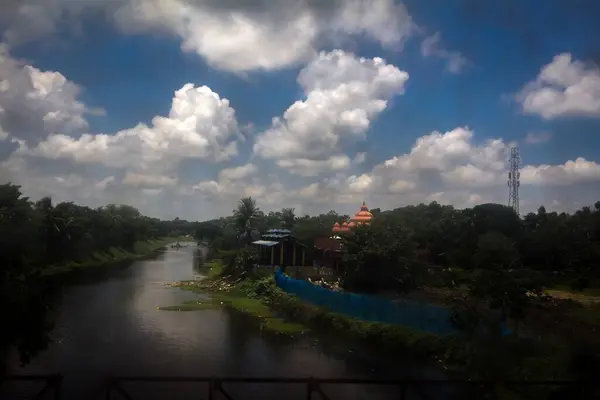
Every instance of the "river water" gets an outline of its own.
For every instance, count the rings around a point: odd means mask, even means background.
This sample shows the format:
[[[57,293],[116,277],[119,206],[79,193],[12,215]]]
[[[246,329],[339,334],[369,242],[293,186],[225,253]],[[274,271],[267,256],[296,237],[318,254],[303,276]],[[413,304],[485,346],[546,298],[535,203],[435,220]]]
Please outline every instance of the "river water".
[[[8,368],[15,374],[63,374],[62,399],[97,399],[105,397],[103,378],[110,375],[261,377],[384,378],[440,378],[439,372],[411,360],[393,359],[357,345],[342,342],[333,338],[306,337],[296,340],[281,340],[262,333],[258,325],[250,318],[233,310],[224,309],[181,312],[159,311],[156,306],[174,305],[197,298],[197,294],[166,286],[165,282],[192,279],[202,273],[194,261],[198,251],[195,246],[169,249],[154,259],[136,262],[129,267],[113,271],[100,279],[87,280],[64,288],[56,312],[53,342],[49,349],[23,369],[14,361]],[[135,399],[207,399],[207,384],[129,383],[124,386]],[[225,384],[235,399],[306,399],[306,386],[292,384]],[[331,399],[376,399],[399,398],[397,389],[352,385],[328,385],[323,388]],[[24,398],[33,388],[33,384],[17,384],[3,398]],[[111,395],[113,399],[122,399],[118,393]],[[408,398],[422,398],[415,393]]]

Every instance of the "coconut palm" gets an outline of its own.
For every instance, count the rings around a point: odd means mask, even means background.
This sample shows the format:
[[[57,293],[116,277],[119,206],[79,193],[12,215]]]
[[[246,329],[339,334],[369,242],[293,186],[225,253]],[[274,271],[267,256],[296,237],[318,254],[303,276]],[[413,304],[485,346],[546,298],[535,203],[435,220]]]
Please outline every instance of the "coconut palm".
[[[233,211],[234,217],[234,223],[236,230],[238,233],[238,237],[242,242],[246,244],[258,239],[260,237],[260,233],[256,228],[256,223],[261,211],[256,205],[255,200],[250,197],[244,197],[239,200],[237,208]]]

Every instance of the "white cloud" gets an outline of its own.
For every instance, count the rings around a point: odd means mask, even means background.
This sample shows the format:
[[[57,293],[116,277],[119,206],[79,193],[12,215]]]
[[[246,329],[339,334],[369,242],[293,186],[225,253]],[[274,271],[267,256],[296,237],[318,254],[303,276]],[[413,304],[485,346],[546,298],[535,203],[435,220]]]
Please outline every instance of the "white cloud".
[[[402,4],[394,0],[332,0],[321,2],[309,0],[281,0],[276,2],[264,0],[232,1],[226,0],[115,0],[111,1],[97,0],[24,0],[4,2],[0,7],[0,30],[4,31],[0,38],[14,45],[66,31],[77,32],[82,29],[86,18],[109,18],[125,33],[156,32],[171,35],[180,39],[182,50],[200,55],[213,67],[238,72],[254,70],[270,70],[288,67],[307,61],[321,49],[357,37],[366,38],[398,51],[416,29],[408,12]]]
[[[130,172],[125,175],[122,181],[123,184],[136,187],[152,187],[173,186],[177,184],[177,178],[161,175],[142,174]]]
[[[276,159],[279,165],[297,173],[299,165],[316,173],[324,168],[337,169],[350,164],[346,156],[340,155],[346,145],[364,139],[372,120],[386,109],[388,99],[404,92],[404,85],[408,78],[408,74],[378,58],[370,59],[360,58],[340,50],[327,53],[322,53],[301,71],[298,77],[298,82],[304,90],[307,98],[303,101],[297,101],[287,109],[282,118],[274,118],[271,128],[257,136],[254,146],[254,153],[262,157]]]
[[[308,177],[319,175],[322,171],[338,171],[347,169],[350,166],[351,162],[350,158],[344,154],[332,156],[324,160],[317,160],[305,158],[285,159],[281,159],[277,161],[277,165],[282,168],[286,169],[295,174]]]
[[[536,166],[530,165],[525,166],[521,171],[521,183],[525,185],[544,185],[548,186],[565,185],[588,182],[600,182],[600,164],[580,157],[574,161],[570,160],[561,165],[540,165]]]
[[[351,205],[356,205],[365,198],[373,207],[392,208],[404,205],[435,201],[460,207],[468,207],[485,202],[506,203],[507,158],[511,145],[500,139],[492,139],[476,144],[473,131],[460,127],[444,133],[434,132],[418,138],[409,152],[396,156],[377,165],[369,172],[345,178],[341,175],[307,184],[289,195],[313,205],[312,208],[324,211],[337,205],[348,212]],[[578,185],[600,181],[600,165],[580,158],[561,165],[523,166],[521,173],[522,190],[525,209],[540,206],[536,202],[543,202],[547,192],[556,195],[553,186]],[[561,209],[570,209],[574,199],[562,201]],[[593,202],[594,192],[585,196]]]
[[[552,134],[549,132],[535,132],[531,131],[533,132],[528,132],[525,137],[525,143],[530,144],[541,144],[549,142],[552,138]]]
[[[443,59],[447,62],[446,66],[446,70],[452,73],[458,74],[470,63],[460,52],[454,51],[449,51],[442,47],[441,42],[441,36],[439,32],[433,34],[424,38],[421,44],[421,54],[425,57],[429,57],[434,56]]]
[[[206,86],[196,87],[191,84],[187,84],[176,91],[168,117],[157,116],[153,118],[151,127],[143,124],[111,134],[85,134],[77,138],[61,134],[52,135],[32,149],[21,150],[20,153],[40,156],[52,159],[68,159],[81,164],[100,164],[110,167],[132,169],[138,171],[172,171],[183,159],[199,159],[209,161],[227,160],[238,153],[235,138],[238,129],[235,113],[228,100],[220,97]]]
[[[542,68],[535,80],[526,84],[516,96],[522,107],[524,113],[538,115],[548,120],[560,117],[575,116],[583,116],[596,117],[600,116],[600,69],[593,66],[587,66],[581,61],[573,60],[570,52],[556,55],[551,62]]]
[[[223,169],[219,174],[220,180],[224,180],[229,181],[244,179],[248,177],[257,173],[259,169],[253,164],[250,163],[245,165],[233,168]]]
[[[160,31],[181,37],[183,50],[201,55],[213,67],[232,71],[271,70],[295,65],[308,60],[318,52],[319,46],[349,37],[360,35],[376,41],[384,45],[399,48],[414,30],[414,25],[404,6],[392,0],[351,0],[318,2],[290,0],[277,2],[258,0],[248,2],[173,0],[130,0],[116,13],[116,19],[120,27],[127,32],[146,31]]]
[[[80,92],[79,86],[69,80],[59,72],[51,71],[42,71],[30,65],[24,64],[11,57],[6,46],[0,43],[0,125],[4,134],[34,142],[44,139],[49,134],[58,132],[67,134],[83,130],[88,126],[84,116],[88,110],[83,103],[78,100]]]
[[[349,191],[357,193],[363,193],[367,191],[373,182],[373,179],[367,174],[363,174],[359,176],[350,176],[347,180],[347,186]]]
[[[416,185],[415,183],[410,181],[400,179],[390,184],[388,187],[389,192],[394,194],[401,193],[415,189]]]

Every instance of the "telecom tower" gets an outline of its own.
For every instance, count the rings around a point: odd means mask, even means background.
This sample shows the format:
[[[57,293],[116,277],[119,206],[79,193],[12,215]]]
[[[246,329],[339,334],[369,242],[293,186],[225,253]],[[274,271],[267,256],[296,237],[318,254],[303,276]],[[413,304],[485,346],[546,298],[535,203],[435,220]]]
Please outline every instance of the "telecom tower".
[[[521,161],[518,147],[512,147],[510,150],[509,169],[508,176],[509,198],[509,207],[513,208],[515,212],[519,215],[519,197],[520,175],[519,169],[520,167],[520,161]]]

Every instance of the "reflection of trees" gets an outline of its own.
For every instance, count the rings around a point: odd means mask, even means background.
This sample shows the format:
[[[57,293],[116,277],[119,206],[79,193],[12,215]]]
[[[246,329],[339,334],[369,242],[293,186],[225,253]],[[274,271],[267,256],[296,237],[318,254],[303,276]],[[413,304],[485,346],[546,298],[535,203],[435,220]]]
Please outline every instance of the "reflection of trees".
[[[225,348],[229,350],[227,357],[227,369],[226,373],[229,375],[236,375],[240,373],[240,368],[244,366],[246,353],[245,350],[247,344],[251,338],[255,333],[256,326],[252,326],[256,322],[247,316],[233,310],[225,309],[229,325],[229,336],[225,338],[226,344]]]
[[[194,272],[198,274],[200,273],[200,269],[204,266],[205,258],[205,250],[201,248],[199,248],[193,251],[193,268]]]

